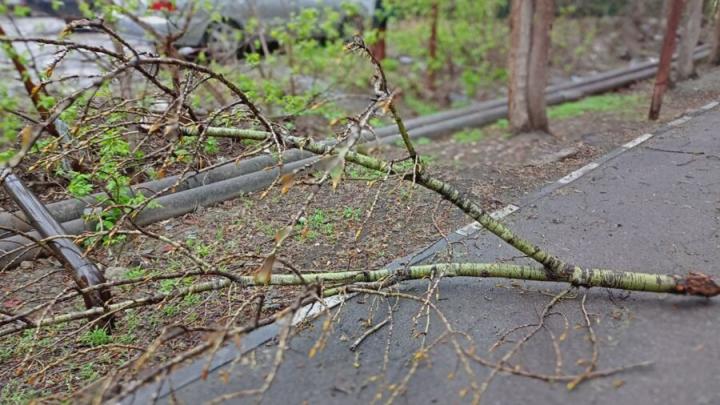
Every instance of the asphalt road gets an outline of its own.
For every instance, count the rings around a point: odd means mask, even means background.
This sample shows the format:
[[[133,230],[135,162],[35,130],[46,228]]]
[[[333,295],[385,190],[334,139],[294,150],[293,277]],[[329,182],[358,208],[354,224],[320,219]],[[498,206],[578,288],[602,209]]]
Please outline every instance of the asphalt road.
[[[573,183],[558,188],[517,211],[505,220],[512,228],[565,259],[581,265],[673,274],[699,270],[720,279],[720,148],[720,110],[715,108],[652,138],[645,143],[602,163],[598,168]],[[669,404],[720,404],[720,317],[717,300],[597,289],[587,291],[587,308],[598,342],[598,370],[651,361],[652,365],[592,380],[569,392],[563,383],[550,383],[501,373],[491,383],[483,396],[483,404]],[[324,317],[304,327],[292,341],[277,376],[260,402],[291,404],[387,402],[393,389],[401,386],[394,403],[470,403],[471,385],[485,382],[490,370],[470,362],[468,373],[448,337],[435,345],[411,373],[415,356],[422,344],[426,320],[417,302],[359,296],[331,313],[335,317],[323,348],[313,359],[307,355],[322,335]],[[433,300],[458,334],[456,339],[462,349],[473,347],[482,356],[498,360],[512,344],[503,345],[491,354],[488,350],[506,330],[534,322],[551,296],[565,290],[564,285],[487,279],[443,279]],[[534,373],[554,374],[558,360],[548,330],[557,338],[564,373],[582,373],[592,352],[580,305],[583,289],[576,298],[559,302],[544,328],[510,362]],[[277,348],[273,343],[263,345],[249,357],[211,373],[205,381],[199,380],[175,391],[172,398],[180,403],[197,404],[243,389],[260,387]],[[464,238],[456,236],[451,255],[458,261],[522,260],[495,237],[481,230]],[[380,322],[387,317],[392,308],[392,324],[367,337],[356,354],[348,349],[351,343],[367,330],[364,321]],[[437,316],[431,316],[426,344],[433,342],[447,330]],[[402,291],[420,296],[427,288],[428,282],[412,282]],[[438,255],[425,260],[440,260],[448,253],[444,242],[431,249]],[[197,376],[206,359],[179,372]],[[529,329],[520,329],[507,340],[516,341]],[[149,398],[140,396],[135,403],[146,403]],[[228,372],[227,384],[219,377]],[[167,395],[160,402],[172,402]],[[243,402],[236,398],[226,403]],[[227,359],[232,348],[223,353]]]

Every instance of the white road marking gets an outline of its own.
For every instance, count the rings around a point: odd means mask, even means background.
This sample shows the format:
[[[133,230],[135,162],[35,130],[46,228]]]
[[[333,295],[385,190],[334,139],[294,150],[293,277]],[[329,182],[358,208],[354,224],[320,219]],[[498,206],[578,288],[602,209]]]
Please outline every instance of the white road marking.
[[[626,149],[630,149],[635,147],[648,140],[654,136],[654,135],[649,133],[640,136],[629,142],[621,146]]]
[[[567,184],[578,179],[588,172],[596,168],[600,165],[596,162],[592,162],[575,171],[560,179],[557,182],[561,184]]]
[[[354,293],[350,294],[333,296],[322,299],[322,303],[316,302],[306,305],[299,309],[295,314],[292,321],[292,325],[294,326],[303,321],[313,319],[322,313],[326,309],[331,309],[348,299],[356,294]]]
[[[706,111],[711,109],[719,105],[720,103],[720,102],[716,101],[713,101],[701,107],[700,109]]]
[[[672,126],[677,126],[683,124],[692,119],[692,117],[688,116],[685,116],[681,117],[668,123],[667,125]]]

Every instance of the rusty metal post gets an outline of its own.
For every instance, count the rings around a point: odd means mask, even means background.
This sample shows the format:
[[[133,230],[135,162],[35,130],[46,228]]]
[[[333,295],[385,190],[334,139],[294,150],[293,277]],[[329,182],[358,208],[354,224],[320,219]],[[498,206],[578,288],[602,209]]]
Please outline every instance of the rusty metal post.
[[[648,117],[651,120],[657,120],[660,112],[663,96],[667,86],[671,68],[672,58],[675,46],[677,29],[681,18],[685,0],[671,0],[667,18],[666,29],[662,46],[658,69]]]
[[[105,278],[96,266],[84,256],[82,252],[69,237],[58,237],[66,234],[61,225],[54,219],[46,208],[28,188],[7,168],[2,171],[4,189],[7,193],[19,207],[34,227],[43,238],[53,238],[47,241],[47,245],[56,257],[61,261],[80,289],[94,286],[105,283]],[[109,289],[101,288],[82,294],[87,308],[102,307],[111,297]]]
[[[378,37],[376,43],[372,45],[371,50],[372,54],[377,60],[382,62],[386,56],[386,34],[389,16],[387,15],[387,11],[383,4],[383,0],[376,0],[375,9],[372,20],[372,28],[377,29]]]

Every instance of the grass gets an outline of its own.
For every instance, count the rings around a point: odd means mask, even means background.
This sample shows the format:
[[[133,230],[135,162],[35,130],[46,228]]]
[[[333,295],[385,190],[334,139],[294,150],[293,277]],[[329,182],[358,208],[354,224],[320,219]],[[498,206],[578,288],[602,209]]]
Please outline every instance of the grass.
[[[453,139],[459,143],[469,143],[478,142],[485,138],[485,134],[482,130],[478,129],[465,129],[459,132],[458,132],[453,135]]]
[[[565,119],[579,116],[589,112],[605,112],[630,111],[637,107],[641,102],[641,95],[633,94],[610,93],[601,95],[587,97],[577,101],[565,103],[555,106],[549,108],[548,113],[549,119]]]
[[[595,112],[617,112],[630,113],[643,103],[642,95],[636,94],[630,94],[610,93],[599,95],[591,96],[575,101],[569,102],[554,106],[548,108],[548,118],[551,120],[558,120],[567,119],[580,116],[586,113]],[[479,129],[466,129],[453,135],[453,138],[460,143],[469,143],[481,141],[486,135]],[[486,127],[491,131],[499,131],[504,132],[509,129],[509,123],[507,119],[500,119],[493,124]],[[508,131],[504,136],[508,137],[511,135]]]
[[[93,347],[107,344],[111,342],[111,337],[105,329],[100,328],[96,328],[86,332],[79,338],[80,342]]]

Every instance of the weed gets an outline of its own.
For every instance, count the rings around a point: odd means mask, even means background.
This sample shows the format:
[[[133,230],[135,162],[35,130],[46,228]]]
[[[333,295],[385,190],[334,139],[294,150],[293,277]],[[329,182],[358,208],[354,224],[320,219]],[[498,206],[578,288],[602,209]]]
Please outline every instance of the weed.
[[[140,279],[145,277],[147,273],[145,269],[139,266],[128,269],[125,274],[125,278],[129,280]]]
[[[190,307],[194,306],[200,303],[201,299],[200,295],[194,294],[188,294],[183,298],[182,302],[183,306]]]
[[[79,341],[84,344],[95,347],[107,344],[111,342],[112,338],[105,329],[101,328],[96,328],[91,330],[87,331],[79,337]]]
[[[343,211],[343,218],[350,220],[358,221],[361,217],[362,213],[362,209],[358,208],[346,207]]]
[[[95,368],[94,364],[91,362],[83,364],[80,368],[78,372],[78,377],[86,381],[94,381],[99,375]]]
[[[180,312],[180,308],[177,305],[169,304],[163,308],[163,314],[166,316],[171,317],[176,315]]]
[[[178,285],[180,280],[178,279],[164,279],[166,280],[161,280],[160,283],[159,291],[164,294],[168,294],[174,290],[177,285]]]

